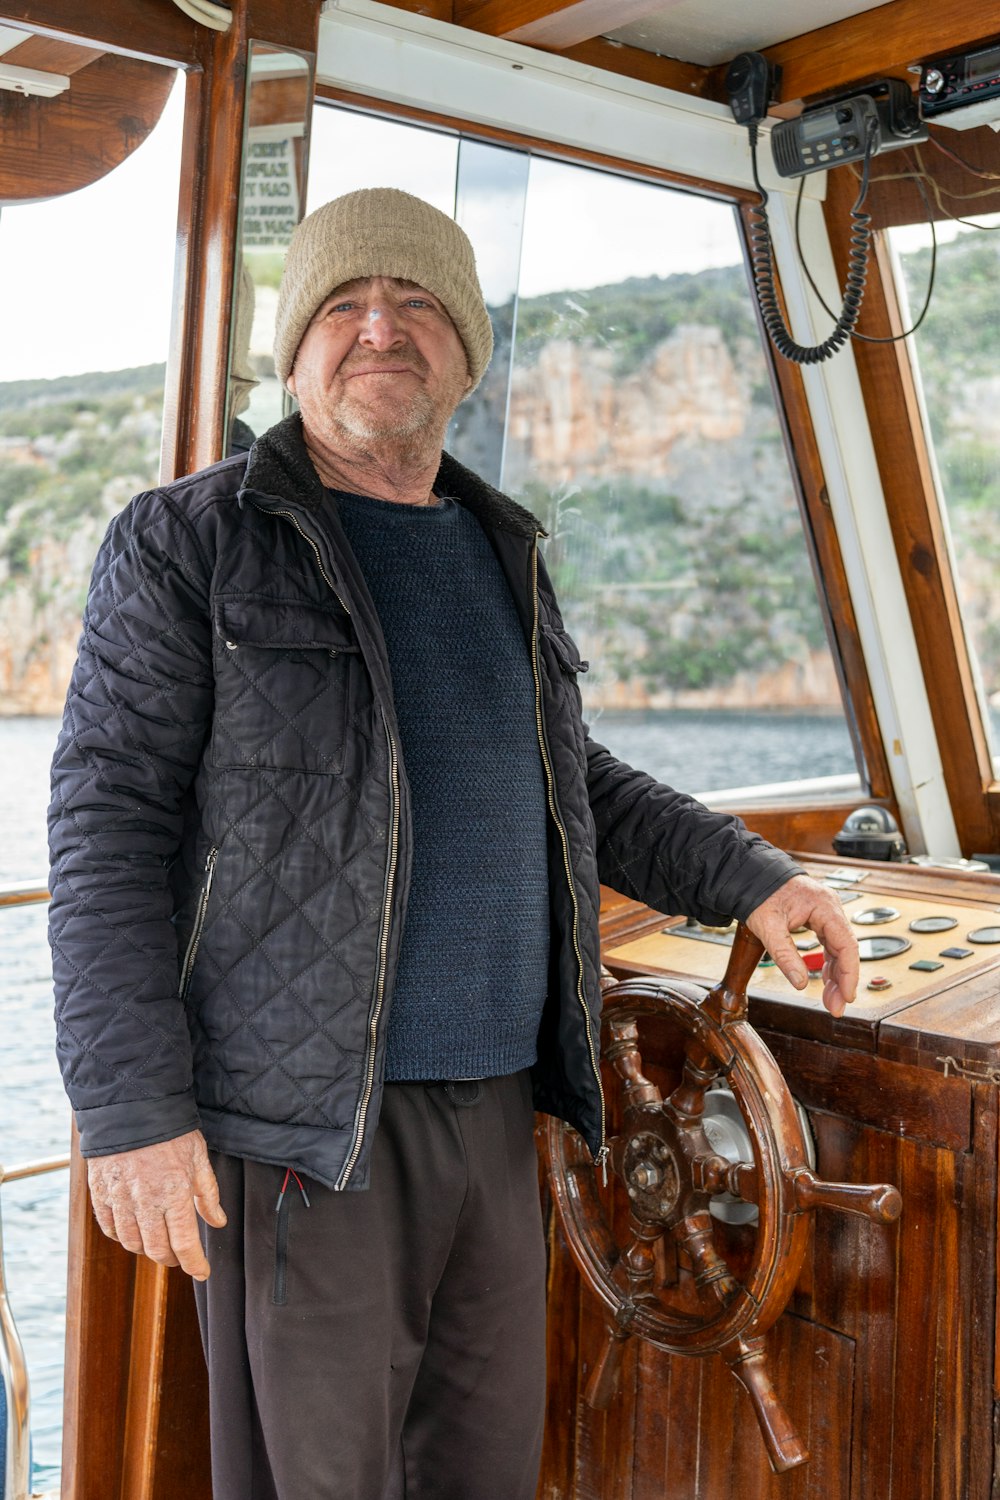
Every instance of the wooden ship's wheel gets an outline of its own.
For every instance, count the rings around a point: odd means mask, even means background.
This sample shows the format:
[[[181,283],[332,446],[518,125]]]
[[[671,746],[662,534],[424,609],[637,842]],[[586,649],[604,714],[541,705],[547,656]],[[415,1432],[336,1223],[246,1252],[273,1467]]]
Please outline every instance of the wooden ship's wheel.
[[[609,1314],[606,1342],[586,1390],[591,1406],[607,1406],[616,1391],[624,1345],[634,1336],[670,1353],[703,1355],[719,1351],[750,1396],[773,1470],[784,1472],[809,1458],[770,1382],[763,1336],[784,1310],[799,1276],[811,1225],[811,1209],[823,1205],[889,1224],[899,1216],[902,1201],[894,1186],[822,1182],[811,1169],[803,1121],[772,1055],[747,1021],[747,984],[764,950],[756,938],[740,926],[722,984],[708,993],[680,982],[633,980],[605,987],[603,1052],[623,1085],[617,1132],[608,1143],[615,1190],[602,1192],[606,1177],[572,1128],[552,1118],[545,1131],[553,1196],[572,1255],[582,1275]],[[659,1018],[683,1036],[682,1077],[667,1097],[643,1074],[638,1025]],[[706,1109],[721,1081],[730,1087],[745,1128],[746,1160],[715,1149]],[[742,1249],[716,1245],[717,1220],[710,1206],[735,1200],[755,1207],[756,1231],[742,1230]]]

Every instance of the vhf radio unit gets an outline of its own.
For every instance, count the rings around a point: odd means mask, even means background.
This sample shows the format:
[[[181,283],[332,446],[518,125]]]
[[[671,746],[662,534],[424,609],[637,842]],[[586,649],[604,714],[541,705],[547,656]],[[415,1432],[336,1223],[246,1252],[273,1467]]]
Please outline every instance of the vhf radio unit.
[[[771,131],[771,146],[775,169],[781,177],[794,178],[927,139],[928,134],[910,88],[901,80],[887,79],[871,86],[868,91],[808,109],[799,118],[777,122]]]

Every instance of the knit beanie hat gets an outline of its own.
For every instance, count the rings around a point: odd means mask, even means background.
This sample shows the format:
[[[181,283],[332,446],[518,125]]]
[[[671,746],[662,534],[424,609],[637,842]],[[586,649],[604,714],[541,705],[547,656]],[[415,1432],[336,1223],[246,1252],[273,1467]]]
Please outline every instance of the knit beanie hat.
[[[415,196],[394,188],[370,188],[349,193],[317,209],[299,224],[289,244],[278,300],[274,344],[275,370],[283,385],[291,370],[300,342],[317,309],[337,287],[356,279],[383,276],[412,282],[437,296],[451,317],[466,352],[473,387],[478,384],[488,366],[493,346],[492,329],[477,277],[473,247],[464,232],[452,218]]]

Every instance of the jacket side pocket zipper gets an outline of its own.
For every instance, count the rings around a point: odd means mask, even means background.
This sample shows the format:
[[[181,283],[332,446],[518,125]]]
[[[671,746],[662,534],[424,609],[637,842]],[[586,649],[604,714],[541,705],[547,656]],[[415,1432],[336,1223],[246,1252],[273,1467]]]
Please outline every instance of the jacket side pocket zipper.
[[[179,991],[181,999],[186,997],[205,921],[218,853],[218,848],[214,847],[209,851],[206,861],[204,878],[192,930],[181,971]]]

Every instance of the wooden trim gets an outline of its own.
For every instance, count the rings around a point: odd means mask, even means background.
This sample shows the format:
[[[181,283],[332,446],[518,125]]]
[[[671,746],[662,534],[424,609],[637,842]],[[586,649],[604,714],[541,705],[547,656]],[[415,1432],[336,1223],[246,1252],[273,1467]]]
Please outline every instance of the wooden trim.
[[[869,797],[862,793],[837,802],[820,805],[794,804],[744,808],[734,806],[725,810],[736,812],[751,830],[779,848],[812,855],[833,855],[832,838],[841,830],[848,815],[860,805],[885,805],[898,819],[898,810],[888,798]]]
[[[181,197],[179,210],[177,288],[167,379],[161,473],[164,480],[202,468],[223,456],[226,414],[229,338],[241,191],[243,116],[248,51],[250,39],[286,49],[315,54],[320,6],[318,0],[298,4],[291,13],[276,0],[251,0],[245,8],[235,7],[233,25],[226,34],[201,29],[202,76],[189,75]]]
[[[41,36],[27,34],[24,40],[2,54],[4,62],[45,72],[65,75],[71,77],[88,64],[103,55],[103,48],[81,46],[77,44]]]
[[[727,96],[718,81],[714,70],[688,63],[601,36],[558,48],[558,56],[614,74],[630,77],[643,82],[689,96],[704,97],[725,102]]]
[[[33,0],[0,0],[0,23],[25,27],[28,32],[62,41],[99,46],[102,50],[175,66],[190,67],[199,66],[202,27],[171,4],[150,5],[147,0],[117,0],[111,5],[102,0]]]
[[[119,1500],[149,1500],[153,1486],[158,1443],[156,1439],[163,1397],[162,1367],[165,1333],[167,1268],[140,1256],[137,1260],[128,1372],[128,1394],[121,1468],[117,1471]]]
[[[963,853],[990,852],[1000,847],[1000,826],[984,793],[992,782],[992,768],[974,684],[910,360],[904,343],[877,345],[854,340],[853,347],[866,407],[874,416],[871,433],[943,765],[943,771]],[[878,338],[899,333],[903,330],[886,246],[879,242],[869,264],[861,331]],[[857,192],[853,175],[842,169],[829,175],[825,214],[838,274],[845,276],[851,222],[849,212]]]
[[[335,104],[339,104],[362,113],[409,120],[464,137],[515,147],[549,159],[595,166],[637,179],[677,187],[733,204],[756,202],[759,197],[755,190],[737,188],[704,178],[685,175],[672,170],[644,164],[603,153],[469,120],[440,112],[356,93],[320,82],[316,89],[316,99]]]
[[[232,298],[243,121],[233,121],[231,107],[222,113],[228,128],[212,128],[227,91],[210,64],[207,71],[189,75],[187,82],[172,329],[167,367],[160,475],[164,482],[221,458],[226,401],[229,309]],[[225,71],[232,91],[234,58],[230,57]],[[228,96],[242,101],[242,91]]]
[[[786,447],[797,487],[804,528],[811,553],[818,592],[827,609],[827,623],[835,666],[840,680],[850,729],[862,762],[862,779],[867,781],[871,799],[889,807],[898,821],[899,811],[892,789],[891,775],[873,700],[856,617],[800,367],[776,355],[758,312],[758,320],[775,392],[776,404],[785,429]],[[750,214],[745,205],[740,216],[747,258],[750,254]]]
[[[598,36],[607,31],[641,20],[663,8],[663,0],[454,0],[454,22],[469,29],[531,45],[560,49]]]
[[[782,102],[832,93],[866,79],[889,75],[906,77],[906,68],[913,62],[964,49],[995,36],[1000,28],[1000,17],[994,0],[937,0],[933,5],[924,0],[894,0],[871,10],[809,32],[765,50],[767,58],[784,70],[779,94]]]
[[[86,1179],[86,1165],[79,1155],[77,1134],[74,1126],[69,1197],[69,1229],[62,1454],[62,1500],[90,1500],[105,1493],[112,1500],[109,1478],[121,1474],[123,1434],[127,1399],[128,1359],[136,1258],[101,1233],[91,1208]]]
[[[175,70],[156,63],[111,55],[100,55],[72,75],[69,89],[51,99],[0,92],[0,122],[5,148],[0,159],[0,203],[36,201],[78,190],[106,176],[145,141],[159,120],[176,78]]]

